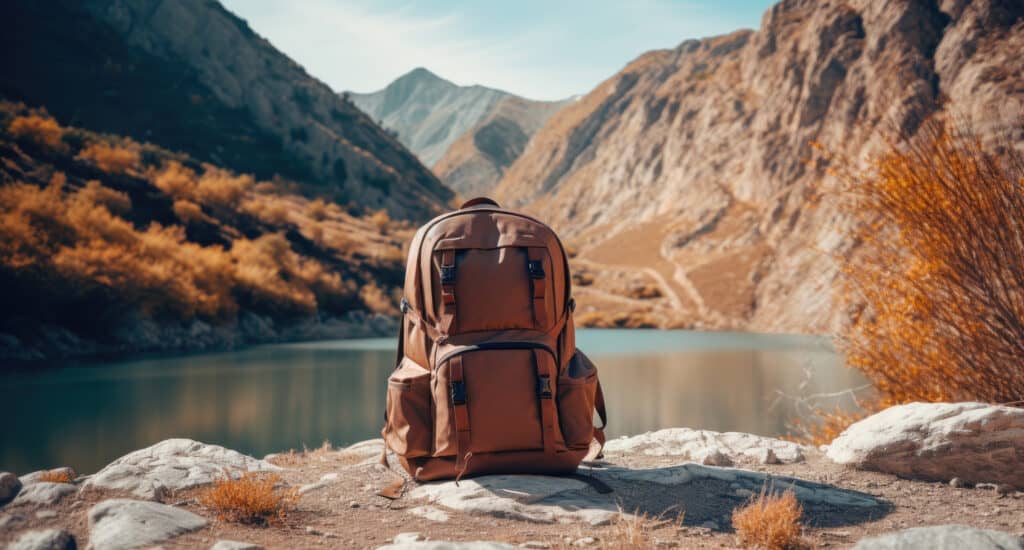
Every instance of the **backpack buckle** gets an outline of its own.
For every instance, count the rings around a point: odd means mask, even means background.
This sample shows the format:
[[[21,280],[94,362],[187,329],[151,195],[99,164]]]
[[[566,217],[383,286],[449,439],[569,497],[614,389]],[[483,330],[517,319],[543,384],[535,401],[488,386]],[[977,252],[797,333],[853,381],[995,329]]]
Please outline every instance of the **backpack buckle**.
[[[462,381],[454,381],[450,383],[452,405],[462,405],[466,404],[466,394],[465,383]]]
[[[543,263],[539,260],[528,260],[528,269],[530,276],[534,279],[543,279],[545,275],[543,268]]]
[[[410,304],[409,303],[405,297],[403,297],[400,302],[399,308],[402,314],[408,313],[408,312],[411,308]]]
[[[552,395],[552,391],[550,379],[549,375],[542,375],[538,377],[538,394],[540,398],[545,399],[551,399]]]
[[[443,285],[450,285],[456,283],[456,269],[454,265],[452,266],[441,266],[441,271],[440,280]]]

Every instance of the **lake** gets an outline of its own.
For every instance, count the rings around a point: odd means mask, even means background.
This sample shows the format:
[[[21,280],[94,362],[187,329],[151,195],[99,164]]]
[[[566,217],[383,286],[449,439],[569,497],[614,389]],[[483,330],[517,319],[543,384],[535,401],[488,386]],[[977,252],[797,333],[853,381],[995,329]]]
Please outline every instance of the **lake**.
[[[222,445],[256,456],[292,448],[317,447],[326,440],[338,446],[378,436],[383,419],[386,380],[394,364],[394,339],[369,339],[258,346],[238,351],[143,358],[22,370],[0,369],[0,418],[6,419],[0,434],[0,469],[22,473],[41,468],[67,465],[89,474],[122,454],[171,437],[184,437]],[[859,373],[844,367],[825,339],[802,336],[681,331],[580,329],[576,343],[597,364],[609,409],[609,437],[679,426],[754,433],[771,436],[784,434],[793,414],[792,403],[777,396],[830,393],[864,384]]]

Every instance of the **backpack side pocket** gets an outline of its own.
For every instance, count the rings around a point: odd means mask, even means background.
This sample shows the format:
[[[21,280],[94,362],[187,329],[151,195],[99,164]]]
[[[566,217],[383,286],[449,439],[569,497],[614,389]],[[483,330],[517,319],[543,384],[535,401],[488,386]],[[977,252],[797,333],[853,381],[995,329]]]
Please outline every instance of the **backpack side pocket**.
[[[397,454],[409,458],[428,456],[431,452],[433,434],[432,410],[430,384],[431,372],[407,358],[403,358],[402,363],[388,379],[387,406],[387,420],[384,434],[388,447]]]
[[[560,427],[566,444],[569,449],[584,449],[588,448],[594,436],[594,417],[597,383],[597,370],[587,357],[577,349],[563,373],[558,380],[558,410]]]

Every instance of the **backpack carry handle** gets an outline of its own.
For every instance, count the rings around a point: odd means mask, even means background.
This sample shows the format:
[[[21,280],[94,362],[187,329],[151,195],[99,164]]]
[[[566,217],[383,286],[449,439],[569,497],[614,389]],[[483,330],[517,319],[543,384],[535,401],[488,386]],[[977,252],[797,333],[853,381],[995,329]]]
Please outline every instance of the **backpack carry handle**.
[[[500,205],[494,200],[487,197],[477,197],[469,200],[464,203],[460,206],[460,209],[464,209],[482,205],[488,205],[496,207],[500,207]]]

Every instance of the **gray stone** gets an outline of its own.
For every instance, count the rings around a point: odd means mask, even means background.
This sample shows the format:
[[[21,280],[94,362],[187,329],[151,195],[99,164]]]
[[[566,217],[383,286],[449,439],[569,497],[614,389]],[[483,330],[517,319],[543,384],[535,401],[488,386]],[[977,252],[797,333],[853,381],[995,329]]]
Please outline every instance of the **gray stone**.
[[[6,548],[9,550],[75,550],[77,547],[74,537],[66,531],[58,529],[47,529],[25,532]]]
[[[758,462],[763,465],[775,465],[783,463],[781,461],[770,447],[766,447],[759,450],[757,456]]]
[[[914,403],[891,407],[851,425],[830,444],[827,455],[833,461],[862,469],[889,473],[908,478],[941,481],[957,477],[971,483],[1003,483],[1024,489],[1024,468],[1019,467],[1024,452],[1024,409],[1012,407],[967,402],[963,403]]]
[[[218,540],[215,544],[211,546],[210,550],[262,550],[262,546],[251,543],[229,540]]]
[[[206,525],[206,520],[197,515],[182,509],[154,502],[126,499],[113,499],[100,502],[91,508],[88,515],[90,532],[89,549],[94,550],[120,550],[155,544],[185,533],[199,529]]]
[[[409,542],[397,544],[391,544],[378,547],[377,550],[513,550],[517,547],[506,543],[483,541],[465,542],[435,541],[420,541],[418,542]]]
[[[65,483],[41,482],[36,482],[25,485],[14,500],[11,505],[16,506],[28,504],[39,505],[52,505],[68,494],[74,493],[76,489],[73,485]]]
[[[954,488],[963,488],[967,485],[960,477],[954,477],[949,481],[949,485]]]
[[[13,500],[21,489],[23,485],[17,476],[9,472],[2,472],[0,475],[0,505],[2,505]]]
[[[545,550],[551,548],[551,544],[543,542],[537,541],[527,541],[519,545],[520,548],[523,548],[535,550]]]
[[[726,456],[732,463],[759,461],[764,450],[768,449],[783,463],[796,463],[805,461],[803,447],[795,443],[772,438],[737,432],[718,432],[685,428],[670,428],[628,437],[624,437],[607,441],[604,451],[607,455],[636,454],[651,456],[675,456],[699,462],[713,449]]]
[[[808,513],[826,512],[836,508],[857,508],[865,511],[885,508],[885,503],[870,495],[821,484],[791,478],[777,477],[743,469],[713,467],[692,463],[680,465],[647,469],[633,469],[618,467],[591,470],[592,475],[616,489],[612,494],[599,494],[585,482],[572,478],[523,475],[519,476],[503,475],[483,476],[455,483],[451,481],[422,484],[409,491],[408,498],[422,498],[435,505],[474,515],[484,515],[539,523],[578,522],[594,525],[608,524],[619,515],[620,505],[628,511],[636,507],[628,503],[619,503],[620,489],[634,494],[644,484],[652,495],[674,495],[675,500],[663,502],[666,513],[688,491],[695,491],[694,499],[711,490],[730,507],[742,502],[743,497],[736,496],[738,490],[744,495],[760,492],[767,484],[781,490],[792,489]],[[697,511],[687,509],[687,516],[697,520]],[[654,504],[645,502],[648,508]]]
[[[436,522],[448,522],[450,518],[448,513],[441,509],[433,506],[419,506],[408,509],[408,513]]]
[[[574,546],[589,546],[594,544],[597,542],[595,538],[591,537],[583,537],[573,541],[572,544]]]
[[[854,546],[854,550],[1024,550],[1024,543],[1021,538],[1009,533],[992,530],[988,530],[959,525],[936,526],[912,528],[875,537],[863,539]]]
[[[732,466],[734,463],[732,459],[715,446],[698,453],[696,459],[700,464],[714,466]]]
[[[327,487],[335,483],[339,480],[339,473],[329,473],[324,475],[316,482],[300,486],[298,490],[298,494],[304,494]]]
[[[105,467],[85,482],[84,488],[104,489],[126,491],[143,498],[158,499],[169,491],[177,491],[210,483],[223,476],[225,471],[233,473],[264,470],[275,471],[281,469],[274,465],[220,446],[205,444],[188,439],[169,439],[121,457]]]

